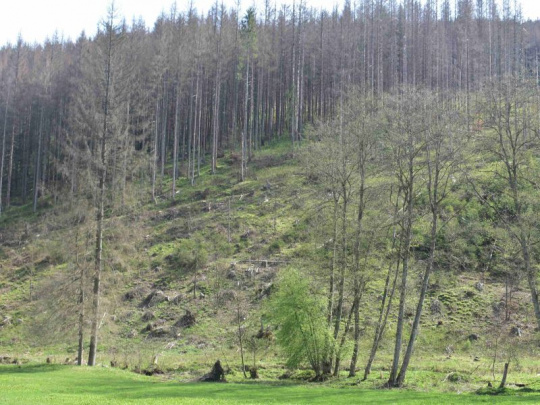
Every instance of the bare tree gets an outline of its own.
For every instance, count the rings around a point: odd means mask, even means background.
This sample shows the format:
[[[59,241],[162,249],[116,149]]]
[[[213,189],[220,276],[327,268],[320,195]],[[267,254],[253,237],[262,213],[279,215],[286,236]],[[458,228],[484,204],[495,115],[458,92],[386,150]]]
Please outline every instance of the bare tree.
[[[10,97],[10,88],[8,87],[4,110],[4,118],[2,136],[2,143],[0,161],[0,216],[3,210],[3,204],[2,193],[3,187],[4,167],[6,140],[6,135],[8,120],[8,116]]]
[[[427,180],[425,185],[428,196],[428,203],[431,220],[429,254],[424,272],[416,310],[408,344],[397,380],[398,387],[403,385],[420,327],[420,321],[431,274],[435,263],[437,243],[437,238],[441,229],[440,221],[441,209],[442,204],[448,195],[453,180],[456,173],[462,144],[456,124],[460,123],[459,116],[451,109],[451,102],[446,103],[426,96],[424,100],[431,105],[431,110],[428,114],[425,132],[425,156],[424,163],[426,167],[426,174]]]
[[[536,217],[537,205],[530,195],[537,196],[538,192],[536,181],[538,174],[533,166],[528,163],[539,144],[540,124],[538,120],[539,114],[537,85],[515,78],[508,77],[503,80],[486,83],[483,94],[484,100],[479,107],[485,118],[483,125],[488,131],[479,132],[480,146],[501,163],[501,169],[496,171],[497,178],[501,179],[507,185],[502,190],[504,196],[508,197],[510,205],[501,204],[495,196],[487,197],[480,192],[480,198],[495,210],[500,224],[519,245],[521,256],[521,266],[528,283],[536,320],[540,328],[540,307],[536,267],[532,253],[532,246],[539,241],[535,228],[538,223]]]
[[[402,192],[403,202],[402,216],[399,222],[401,230],[401,272],[400,295],[393,360],[388,385],[393,386],[398,386],[398,370],[403,340],[403,330],[405,318],[405,305],[407,297],[407,289],[408,275],[411,258],[410,246],[411,247],[413,224],[417,215],[415,207],[415,196],[418,180],[418,173],[422,166],[419,162],[424,145],[426,126],[425,118],[426,112],[425,94],[405,85],[396,96],[388,102],[387,131],[391,154],[392,168],[399,188]]]
[[[122,44],[122,34],[121,27],[116,24],[116,11],[113,3],[109,8],[107,18],[97,36],[95,45],[87,43],[85,64],[83,68],[83,77],[80,89],[81,93],[78,109],[79,117],[79,126],[86,137],[81,140],[81,145],[88,161],[95,174],[97,185],[95,191],[96,226],[94,260],[91,324],[90,344],[88,365],[95,365],[96,361],[98,333],[100,318],[101,281],[103,268],[103,238],[108,182],[109,171],[114,163],[114,157],[111,152],[113,142],[121,130],[119,123],[124,121],[118,116],[124,116],[126,107],[126,99],[122,82],[125,71],[122,60],[121,48]]]

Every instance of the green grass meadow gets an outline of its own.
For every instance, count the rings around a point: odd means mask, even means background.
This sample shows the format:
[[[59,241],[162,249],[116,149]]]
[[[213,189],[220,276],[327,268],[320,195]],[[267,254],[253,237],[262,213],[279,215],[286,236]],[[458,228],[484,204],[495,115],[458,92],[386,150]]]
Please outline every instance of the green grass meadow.
[[[0,404],[115,404],[134,403],[167,404],[358,404],[458,404],[481,403],[540,403],[540,390],[530,388],[525,391],[514,391],[510,394],[497,396],[485,395],[410,391],[406,390],[364,389],[353,386],[346,388],[334,388],[313,384],[267,383],[256,382],[248,383],[182,383],[175,381],[164,381],[154,377],[141,376],[131,372],[101,367],[94,368],[56,365],[27,365],[19,366],[0,366]]]

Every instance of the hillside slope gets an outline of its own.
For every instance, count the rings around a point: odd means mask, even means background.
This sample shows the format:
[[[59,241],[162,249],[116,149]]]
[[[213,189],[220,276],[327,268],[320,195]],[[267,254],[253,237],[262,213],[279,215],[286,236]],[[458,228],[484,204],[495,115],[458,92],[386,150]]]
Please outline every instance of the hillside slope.
[[[206,372],[216,359],[222,359],[231,371],[231,378],[241,378],[238,334],[243,337],[246,363],[256,365],[262,378],[273,379],[283,374],[283,360],[273,337],[274,325],[267,323],[267,299],[274,292],[279,274],[290,266],[304,269],[317,285],[328,258],[320,211],[313,193],[323,193],[306,178],[288,143],[278,143],[257,152],[250,164],[248,180],[238,182],[235,155],[226,156],[219,161],[218,174],[211,175],[208,167],[203,167],[194,187],[182,179],[175,201],[170,198],[170,176],[163,179],[157,204],[139,202],[148,198],[145,190],[137,190],[133,184],[132,198],[123,205],[117,204],[109,210],[105,233],[105,268],[98,362],[138,370],[153,368],[174,371],[178,378],[189,380]],[[81,269],[85,269],[85,285],[89,295],[92,266],[93,218],[84,206],[50,205],[41,208],[36,216],[30,213],[30,206],[14,207],[0,219],[0,319],[0,354],[10,359],[73,363],[76,354],[79,288]],[[422,388],[448,385],[448,376],[456,372],[458,382],[480,386],[502,369],[501,363],[511,359],[523,380],[537,373],[534,357],[539,353],[533,337],[534,323],[527,293],[516,283],[510,286],[512,295],[508,309],[509,320],[504,320],[506,286],[502,280],[485,278],[480,272],[439,270],[433,276],[415,357],[411,384]],[[362,303],[363,330],[360,367],[368,355],[384,280],[383,270],[374,273]],[[391,313],[389,327],[369,383],[379,387],[390,362],[395,315]],[[407,308],[408,323],[412,322],[414,297],[413,293]],[[298,377],[309,376],[308,371],[300,371]]]

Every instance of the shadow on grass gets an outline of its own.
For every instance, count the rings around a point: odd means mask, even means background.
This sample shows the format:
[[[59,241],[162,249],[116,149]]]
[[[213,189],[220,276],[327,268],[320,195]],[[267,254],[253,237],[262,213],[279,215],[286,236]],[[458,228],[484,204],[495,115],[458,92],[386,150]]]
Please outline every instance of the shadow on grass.
[[[540,389],[536,389],[525,387],[523,388],[519,388],[521,389],[516,390],[516,392],[523,393],[535,393],[540,394]]]
[[[525,394],[525,395],[530,394],[540,394],[540,389],[538,389],[527,387],[520,388],[516,389],[512,389],[507,387],[503,388],[497,387],[499,388],[482,388],[476,391],[476,394],[482,396],[519,396]]]
[[[32,364],[30,365],[0,365],[0,375],[11,374],[21,374],[40,373],[60,371],[65,369],[70,366],[59,365],[57,364]]]

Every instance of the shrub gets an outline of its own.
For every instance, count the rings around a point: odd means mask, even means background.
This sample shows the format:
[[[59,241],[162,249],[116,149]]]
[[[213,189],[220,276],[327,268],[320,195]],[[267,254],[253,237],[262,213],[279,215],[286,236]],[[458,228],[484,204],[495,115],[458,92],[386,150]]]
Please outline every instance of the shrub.
[[[208,258],[208,254],[203,243],[193,239],[184,239],[179,241],[178,246],[175,252],[167,257],[170,267],[176,270],[190,271],[194,271],[206,265]]]
[[[278,240],[274,240],[268,247],[268,252],[271,254],[279,253],[281,250],[282,246],[282,242]]]
[[[298,271],[294,269],[286,269],[282,278],[278,283],[278,289],[270,302],[270,309],[271,319],[280,326],[276,334],[278,343],[284,351],[287,358],[287,366],[291,368],[297,368],[302,362],[307,361],[315,373],[316,380],[322,377],[324,362],[333,348],[334,342],[327,325],[325,314],[325,305],[323,300],[312,292],[309,278],[304,276]]]

